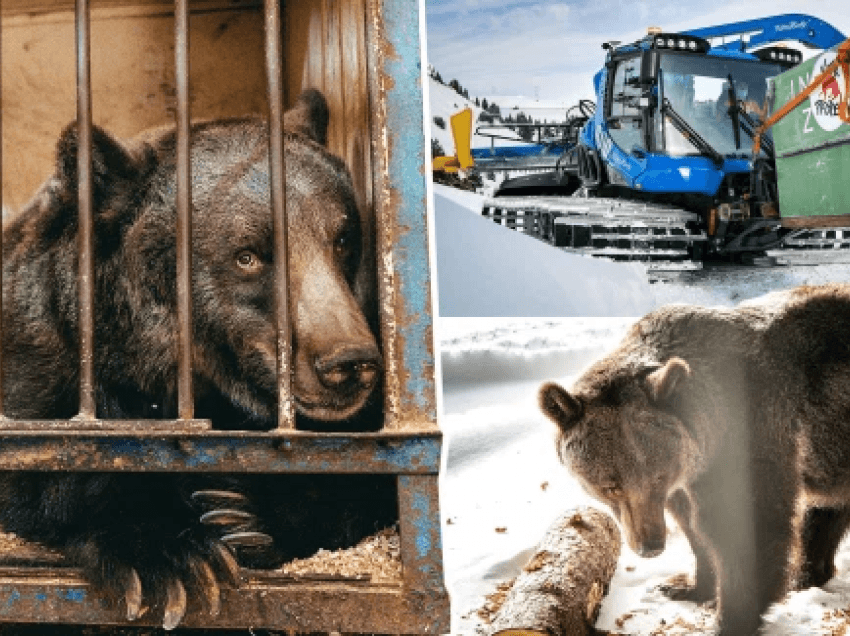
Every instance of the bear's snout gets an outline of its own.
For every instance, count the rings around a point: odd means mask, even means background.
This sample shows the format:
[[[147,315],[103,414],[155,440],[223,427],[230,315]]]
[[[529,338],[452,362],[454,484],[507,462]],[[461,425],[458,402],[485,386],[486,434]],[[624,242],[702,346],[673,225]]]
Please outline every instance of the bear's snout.
[[[664,551],[666,543],[666,524],[664,518],[664,506],[640,504],[634,501],[627,503],[624,507],[621,521],[629,547],[638,555],[643,558],[652,558],[658,556]]]
[[[382,366],[382,359],[375,345],[349,345],[336,348],[328,354],[315,358],[314,366],[318,379],[325,388],[341,393],[357,392],[369,389],[374,386]]]
[[[661,538],[656,537],[643,542],[637,547],[636,553],[643,558],[653,558],[660,555],[665,550],[665,537],[659,537]]]

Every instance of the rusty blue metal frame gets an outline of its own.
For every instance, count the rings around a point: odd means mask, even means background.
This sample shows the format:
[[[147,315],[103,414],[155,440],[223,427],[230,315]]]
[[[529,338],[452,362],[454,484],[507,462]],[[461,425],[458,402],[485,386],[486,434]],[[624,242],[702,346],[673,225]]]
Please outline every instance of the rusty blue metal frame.
[[[35,470],[148,472],[320,473],[435,474],[439,471],[441,436],[437,431],[403,434],[399,433],[329,434],[293,432],[281,433],[227,433],[218,431],[187,433],[174,432],[134,433],[129,431],[83,432],[41,431],[6,432],[0,438],[0,470]]]
[[[388,383],[388,414],[392,416],[385,426],[396,428],[416,423],[436,423],[434,366],[428,249],[427,245],[425,148],[422,127],[422,103],[419,9],[418,0],[372,1],[369,37],[373,62],[370,67],[377,70],[370,79],[372,84],[374,129],[381,135],[373,144],[376,216],[379,230],[377,240],[379,275],[382,285],[382,322],[384,350],[390,361]]]
[[[402,356],[406,376],[401,388],[400,407],[403,412],[415,411],[429,421],[435,421],[432,321],[426,217],[425,144],[422,129],[422,111],[421,62],[418,20],[410,18],[418,15],[418,1],[407,0],[384,3],[384,22],[388,39],[394,44],[394,55],[388,57],[385,68],[392,81],[386,93],[389,163],[388,167],[389,187],[397,193],[395,221],[397,228],[394,245],[396,281],[402,306],[404,345]]]

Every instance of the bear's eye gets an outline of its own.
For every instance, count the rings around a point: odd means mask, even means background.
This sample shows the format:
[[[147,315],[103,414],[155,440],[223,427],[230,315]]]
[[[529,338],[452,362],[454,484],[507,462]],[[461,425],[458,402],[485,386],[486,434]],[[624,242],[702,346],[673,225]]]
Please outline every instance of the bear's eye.
[[[622,497],[623,493],[621,487],[614,485],[602,487],[602,493],[607,497],[614,499],[618,499]]]
[[[243,269],[250,270],[256,269],[259,266],[260,262],[256,254],[248,250],[243,250],[237,254],[236,261],[239,267]]]
[[[334,250],[337,255],[340,255],[344,253],[348,247],[349,242],[347,236],[344,234],[339,236],[336,240],[334,244]]]

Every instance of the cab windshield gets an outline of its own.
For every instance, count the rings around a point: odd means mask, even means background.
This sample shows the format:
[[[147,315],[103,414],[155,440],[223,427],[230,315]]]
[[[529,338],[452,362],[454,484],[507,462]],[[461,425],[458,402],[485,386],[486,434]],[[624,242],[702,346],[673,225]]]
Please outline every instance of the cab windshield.
[[[729,114],[728,88],[731,76],[738,102],[752,119],[762,122],[766,117],[766,101],[767,79],[780,73],[782,68],[773,64],[667,52],[661,56],[661,89],[664,98],[668,99],[676,112],[684,119],[721,155],[729,157],[748,157],[751,153],[750,139],[742,133],[740,149],[736,149],[733,121]],[[671,155],[694,155],[700,153],[671,122],[668,117],[656,117],[656,145]]]

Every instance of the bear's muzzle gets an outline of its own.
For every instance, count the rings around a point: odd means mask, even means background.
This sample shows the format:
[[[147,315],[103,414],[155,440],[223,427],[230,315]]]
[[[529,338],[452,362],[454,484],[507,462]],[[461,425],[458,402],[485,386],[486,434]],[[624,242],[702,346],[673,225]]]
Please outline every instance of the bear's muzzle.
[[[340,394],[347,394],[370,390],[375,384],[381,370],[382,360],[376,346],[359,344],[339,346],[328,354],[318,357],[314,361],[314,369],[319,380],[324,387]]]

